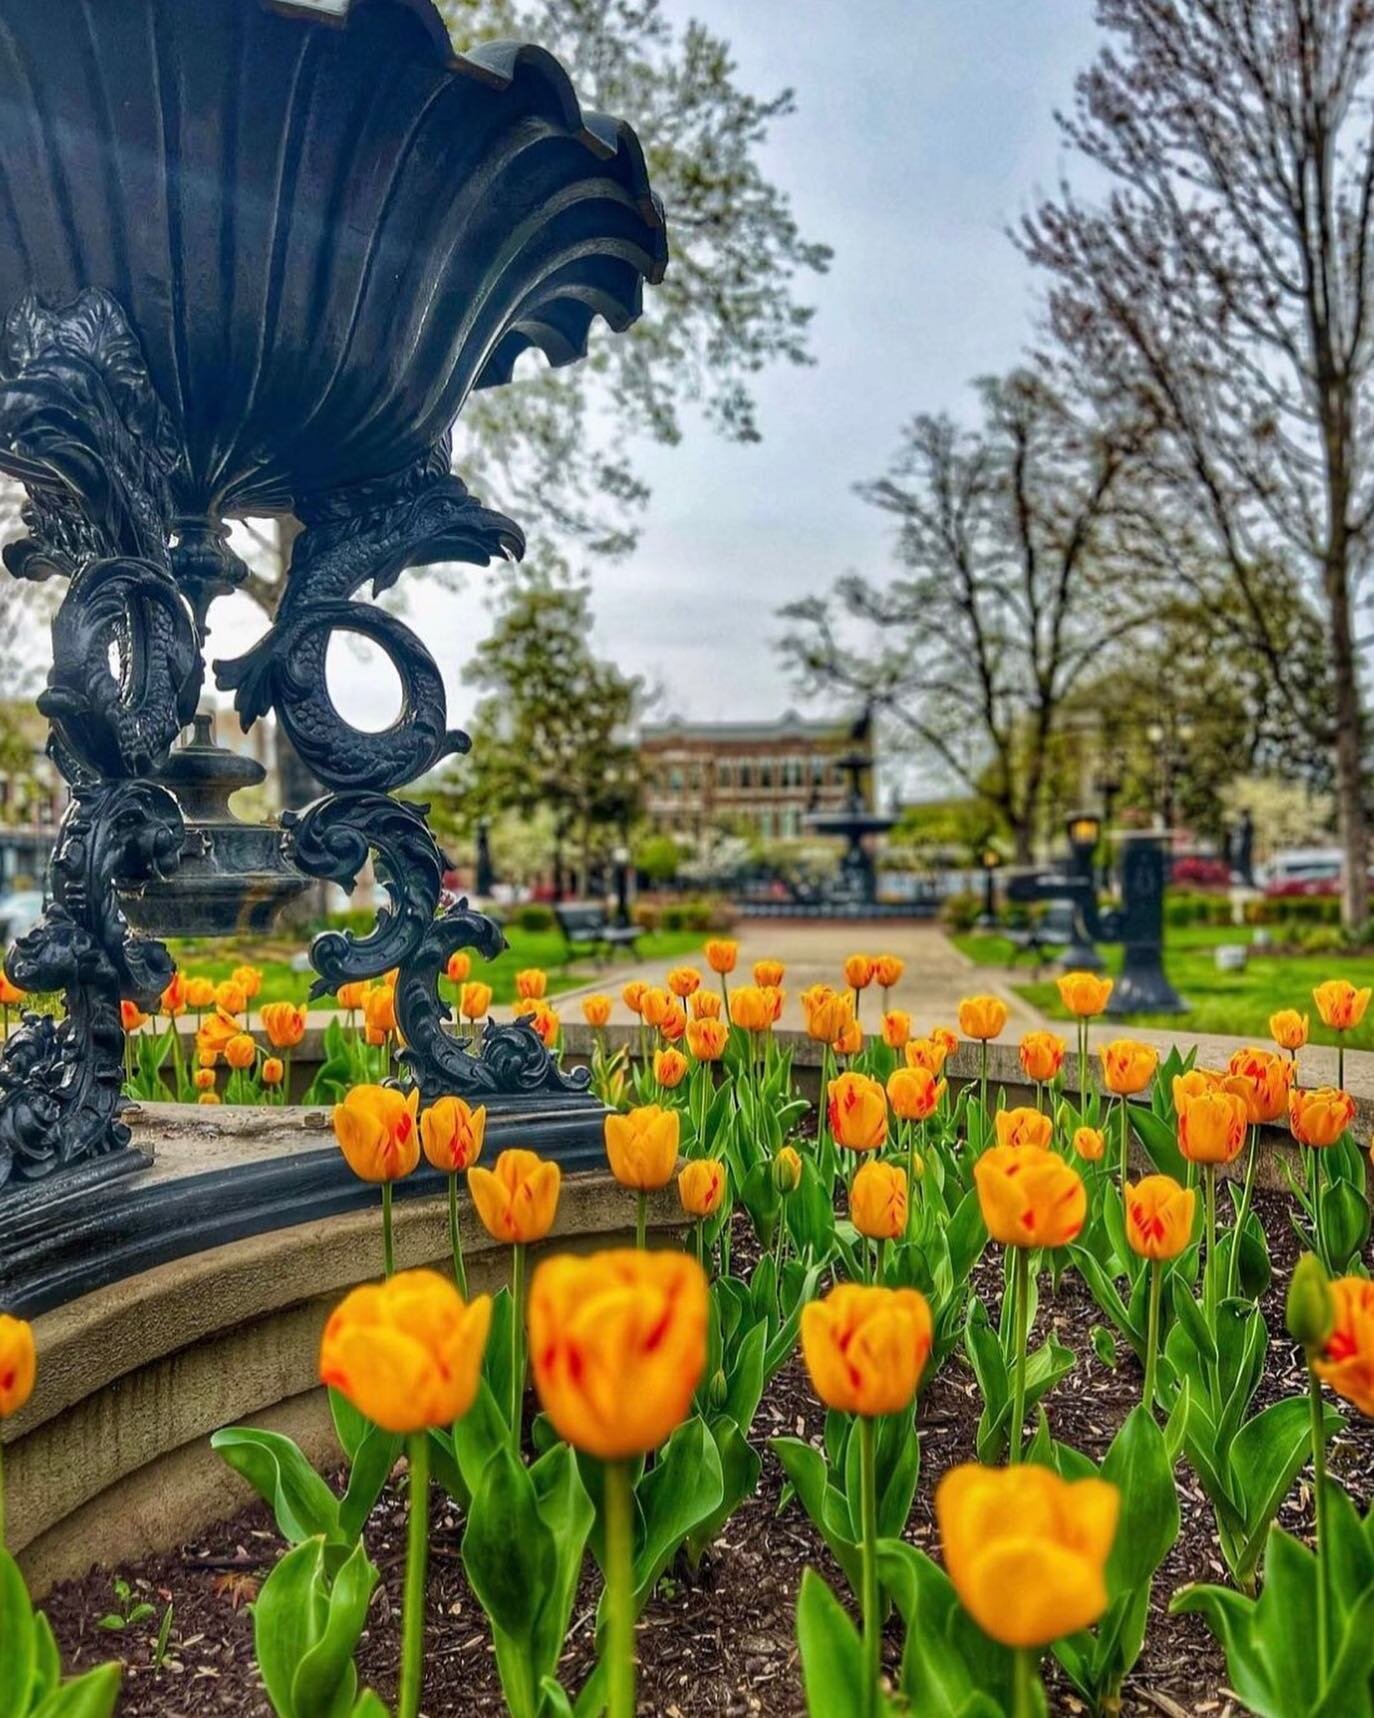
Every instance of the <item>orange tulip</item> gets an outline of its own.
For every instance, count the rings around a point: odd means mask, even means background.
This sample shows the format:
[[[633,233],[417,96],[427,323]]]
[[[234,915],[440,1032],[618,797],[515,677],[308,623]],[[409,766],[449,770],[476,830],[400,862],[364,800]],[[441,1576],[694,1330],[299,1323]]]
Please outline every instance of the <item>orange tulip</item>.
[[[1299,1013],[1295,1008],[1276,1011],[1269,1019],[1269,1028],[1271,1036],[1281,1049],[1296,1052],[1307,1044],[1309,1036],[1309,1016],[1305,1013]]]
[[[816,985],[801,994],[801,1002],[805,1027],[809,1037],[816,1042],[832,1044],[841,1036],[847,1024],[854,1016],[853,996],[848,993],[838,994],[827,985]]]
[[[1154,1047],[1137,1041],[1121,1038],[1098,1047],[1102,1062],[1104,1082],[1108,1090],[1119,1096],[1135,1095],[1145,1090],[1153,1079],[1158,1063],[1158,1052]]]
[[[809,1301],[802,1309],[800,1334],[803,1356],[815,1393],[828,1408],[869,1418],[899,1412],[910,1406],[930,1353],[933,1337],[932,1315],[923,1295],[912,1289],[892,1289],[841,1283],[821,1299]]]
[[[366,1025],[374,1034],[386,1035],[397,1031],[397,1019],[395,1009],[395,990],[389,985],[377,985],[370,989],[365,999],[364,1014]]]
[[[1289,1123],[1292,1134],[1299,1143],[1310,1148],[1325,1148],[1338,1142],[1353,1122],[1356,1111],[1354,1099],[1345,1091],[1329,1087],[1308,1090],[1293,1090],[1289,1098]]]
[[[231,1069],[238,1071],[246,1071],[254,1065],[258,1054],[257,1045],[251,1035],[241,1032],[231,1037],[224,1046],[223,1054],[226,1062]]]
[[[700,972],[690,967],[680,967],[669,971],[667,978],[668,988],[674,995],[684,1000],[689,997],[700,987],[702,980]]]
[[[434,1271],[414,1270],[399,1273],[386,1282],[357,1287],[336,1307],[325,1327],[320,1349],[319,1376],[325,1385],[342,1393],[365,1418],[396,1435],[449,1426],[468,1412],[478,1391],[491,1311],[491,1298],[483,1295],[466,1305],[455,1286]]]
[[[363,981],[356,981],[343,984],[338,987],[335,994],[340,1008],[349,1013],[355,1013],[363,1007],[368,987]]]
[[[218,1093],[212,1089],[200,1091],[197,1098],[197,1104],[204,1106],[219,1105],[222,1101]]]
[[[748,1032],[760,1032],[772,1029],[776,1017],[775,1010],[776,1003],[775,994],[760,987],[743,985],[735,987],[730,996],[730,1013],[733,1024]]]
[[[278,1001],[264,1005],[260,1012],[263,1028],[272,1046],[279,1049],[293,1048],[299,1045],[305,1034],[307,1017],[305,1009],[287,1001]]]
[[[1009,1012],[1006,1004],[999,996],[981,995],[966,998],[960,1002],[958,1012],[960,1031],[969,1039],[985,1041],[997,1037],[1005,1027]]]
[[[561,1170],[557,1163],[543,1160],[532,1151],[512,1149],[500,1153],[491,1171],[476,1165],[468,1171],[468,1187],[481,1220],[493,1239],[514,1244],[526,1244],[542,1240],[549,1232],[555,1219],[561,1183]]]
[[[446,975],[450,982],[460,986],[471,976],[471,958],[465,950],[459,949],[451,953],[446,964]]]
[[[946,1088],[945,1083],[924,1067],[904,1067],[896,1070],[889,1076],[886,1089],[893,1113],[900,1119],[922,1121],[932,1114],[941,1102]]]
[[[656,1449],[686,1417],[706,1364],[710,1300],[705,1275],[695,1261],[676,1251],[612,1250],[588,1256],[561,1255],[542,1262],[534,1274],[529,1303],[530,1356],[538,1396],[557,1434],[576,1448],[609,1463]]]
[[[199,1011],[211,1006],[214,1001],[215,986],[209,979],[202,977],[192,977],[187,979],[186,990],[186,999],[188,1007]]]
[[[1333,1280],[1329,1286],[1334,1313],[1333,1327],[1324,1345],[1320,1358],[1314,1358],[1313,1367],[1318,1376],[1366,1416],[1374,1416],[1374,1282],[1364,1278],[1349,1276]],[[4,1380],[0,1375],[0,1398]],[[1,1398],[0,1412],[4,1411]]]
[[[754,984],[761,988],[777,989],[782,986],[785,975],[785,965],[776,959],[762,959],[755,962],[753,968]]]
[[[1248,1119],[1251,1125],[1272,1123],[1285,1114],[1294,1072],[1292,1061],[1273,1052],[1261,1049],[1247,1048],[1235,1052],[1230,1058],[1227,1089],[1238,1091],[1246,1102]]]
[[[908,1193],[905,1173],[894,1165],[877,1160],[868,1160],[857,1170],[850,1189],[849,1202],[851,1220],[860,1234],[875,1240],[892,1240],[901,1237],[906,1231],[908,1211]]]
[[[685,1213],[695,1219],[705,1219],[714,1215],[722,1203],[726,1186],[726,1169],[723,1163],[713,1159],[697,1159],[687,1164],[677,1177],[680,1202]]]
[[[215,1074],[212,1068],[197,1068],[193,1076],[193,1085],[197,1091],[213,1091],[215,1087]]]
[[[666,1089],[676,1088],[684,1078],[688,1070],[687,1058],[675,1048],[666,1048],[656,1052],[653,1061],[654,1076],[658,1084]]]
[[[1196,1207],[1196,1194],[1167,1175],[1155,1174],[1143,1178],[1137,1183],[1126,1187],[1126,1224],[1128,1244],[1137,1255],[1152,1261],[1172,1260],[1186,1250],[1191,1239]]]
[[[523,1000],[538,1000],[545,997],[547,989],[547,974],[541,969],[532,968],[519,971],[515,976],[515,985],[517,997]]]
[[[1062,1003],[1069,1012],[1080,1018],[1090,1018],[1102,1013],[1112,992],[1114,982],[1111,978],[1080,970],[1065,973],[1058,978],[1057,986]]]
[[[884,991],[889,990],[899,983],[904,971],[904,962],[902,958],[891,954],[875,956],[874,965],[874,979]]]
[[[484,1105],[473,1109],[462,1099],[455,1096],[445,1096],[438,1099],[422,1112],[419,1119],[421,1140],[425,1157],[434,1168],[446,1174],[456,1174],[470,1169],[479,1159],[482,1151],[487,1113]]]
[[[650,1191],[666,1186],[676,1170],[680,1136],[680,1118],[677,1111],[656,1105],[637,1107],[625,1115],[611,1114],[605,1118],[604,1135],[607,1154],[613,1174],[622,1185],[640,1191]]]
[[[672,1007],[666,1012],[659,1026],[660,1033],[665,1042],[672,1044],[681,1040],[685,1033],[687,1024],[687,1017],[683,1006],[677,999],[673,999]]]
[[[0,1314],[0,1419],[12,1416],[22,1408],[31,1396],[36,1376],[36,1348],[32,1328],[28,1322],[6,1314]]]
[[[957,1034],[947,1027],[934,1026],[928,1035],[929,1039],[943,1049],[946,1059],[955,1052],[958,1047],[959,1041]]]
[[[851,1057],[858,1054],[863,1044],[863,1031],[857,1019],[850,1019],[844,1026],[840,1034],[835,1041],[833,1048],[837,1055]]]
[[[873,982],[876,970],[874,958],[865,954],[853,954],[846,959],[843,970],[846,983],[852,990],[863,990]]]
[[[1007,1246],[1055,1248],[1066,1244],[1080,1233],[1086,1213],[1086,1191],[1078,1174],[1053,1152],[1034,1145],[1008,1146],[999,1144],[984,1151],[974,1164],[973,1170],[982,1216],[992,1238]]]
[[[250,1001],[260,993],[263,981],[262,971],[253,965],[242,965],[233,969],[230,980],[239,985],[242,989],[246,999]]]
[[[686,1029],[686,1038],[692,1054],[700,1061],[717,1061],[721,1058],[728,1043],[729,1031],[722,1021],[712,1018],[700,1018],[689,1022]]]
[[[734,972],[738,956],[738,943],[729,939],[714,939],[706,942],[704,950],[708,964],[716,974],[725,975]]]
[[[276,1087],[281,1085],[285,1077],[285,1066],[283,1061],[276,1057],[269,1057],[264,1060],[260,1073],[262,1082],[267,1087]]]
[[[379,1183],[394,1181],[411,1173],[419,1163],[420,1143],[416,1122],[419,1099],[418,1089],[404,1095],[395,1089],[376,1085],[360,1085],[350,1089],[342,1103],[334,1105],[332,1123],[336,1139],[353,1173],[365,1181]]]
[[[560,1028],[560,1019],[556,1011],[544,1001],[536,999],[526,999],[518,1003],[514,1011],[515,1018],[522,1021],[531,1028],[546,1048],[550,1048],[556,1043]]]
[[[1183,1074],[1174,1076],[1172,1083],[1172,1092],[1174,1107],[1176,1112],[1190,1099],[1205,1093],[1225,1089],[1224,1078],[1219,1072],[1204,1068],[1194,1067]]]
[[[632,980],[624,986],[621,993],[623,1001],[630,1011],[642,1017],[644,1000],[650,987],[642,980]]]
[[[489,1013],[492,999],[492,987],[487,983],[480,981],[469,981],[463,985],[460,995],[460,1011],[464,1018],[473,1021],[483,1018]]]
[[[1074,1152],[1085,1161],[1100,1161],[1104,1154],[1106,1143],[1104,1134],[1099,1130],[1089,1127],[1080,1127],[1074,1133],[1072,1141]]]
[[[594,994],[583,999],[581,1005],[586,1023],[591,1027],[597,1029],[604,1028],[609,1020],[613,1004],[610,996],[603,994]]]
[[[720,1020],[722,1009],[722,998],[717,992],[702,989],[695,992],[689,1000],[690,1017],[695,1020]]]
[[[1317,986],[1312,994],[1322,1021],[1330,1030],[1348,1031],[1360,1026],[1371,996],[1371,987],[1358,989],[1346,979],[1331,979]]]
[[[828,1084],[828,1120],[832,1136],[837,1144],[853,1150],[863,1151],[881,1148],[887,1137],[887,1100],[883,1087],[874,1079],[858,1073],[846,1072]]]
[[[1023,1035],[1018,1048],[1018,1055],[1023,1070],[1029,1079],[1038,1084],[1048,1083],[1058,1075],[1063,1065],[1066,1052],[1065,1040],[1050,1031],[1036,1030]]]
[[[134,1032],[142,1028],[151,1017],[140,1009],[131,1000],[125,999],[120,1002],[120,1011],[121,1023],[125,1032]]]
[[[883,1014],[881,1025],[883,1041],[890,1048],[896,1050],[904,1049],[909,1040],[911,1031],[911,1018],[909,1013],[898,1010],[891,1010]]]
[[[187,1005],[187,982],[180,972],[176,971],[162,992],[159,1003],[159,1012],[174,1018],[183,1013]]]
[[[1244,1144],[1248,1123],[1246,1099],[1239,1094],[1219,1089],[1213,1089],[1185,1099],[1177,1109],[1177,1135],[1180,1152],[1189,1160],[1206,1166],[1230,1163],[1238,1156]]]
[[[997,1111],[995,1119],[997,1145],[1013,1147],[1032,1146],[1048,1149],[1052,1140],[1053,1126],[1051,1117],[1032,1108],[1021,1107]]]
[[[216,1006],[226,1012],[234,1015],[241,1014],[246,1010],[249,998],[244,986],[235,978],[216,983],[214,993]]]
[[[935,1507],[946,1567],[962,1605],[985,1635],[1013,1649],[1038,1649],[1093,1625],[1108,1607],[1106,1567],[1116,1534],[1120,1504],[1117,1486],[1093,1477],[1068,1482],[1046,1467],[1031,1463],[997,1469],[966,1463],[947,1471],[936,1488]]]
[[[655,987],[646,987],[642,995],[639,1012],[645,1024],[654,1029],[660,1027],[664,1019],[678,1006],[675,998],[666,989]]]

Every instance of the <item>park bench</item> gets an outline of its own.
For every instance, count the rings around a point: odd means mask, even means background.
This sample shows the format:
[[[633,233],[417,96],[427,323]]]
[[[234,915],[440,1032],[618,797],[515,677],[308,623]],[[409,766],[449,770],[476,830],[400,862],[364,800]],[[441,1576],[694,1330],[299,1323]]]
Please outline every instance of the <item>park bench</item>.
[[[579,903],[562,903],[555,905],[554,912],[560,930],[570,949],[604,950],[608,958],[624,947],[634,957],[637,953],[636,943],[641,933],[639,928],[633,925],[620,926],[611,922],[603,906],[593,902]]]
[[[1025,928],[1007,928],[1002,933],[1012,945],[1011,964],[1015,964],[1021,953],[1028,953],[1033,957],[1037,976],[1044,960],[1056,949],[1066,946],[1075,940],[1074,907],[1070,901],[1053,901],[1043,916]]]

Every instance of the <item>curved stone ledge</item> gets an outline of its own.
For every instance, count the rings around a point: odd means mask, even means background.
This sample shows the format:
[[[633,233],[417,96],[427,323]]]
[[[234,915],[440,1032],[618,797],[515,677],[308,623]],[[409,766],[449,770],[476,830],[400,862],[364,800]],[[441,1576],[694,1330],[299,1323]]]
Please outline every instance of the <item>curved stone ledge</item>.
[[[87,1295],[34,1320],[40,1358],[38,1387],[27,1408],[4,1426],[9,1542],[37,1593],[98,1563],[114,1565],[150,1551],[168,1549],[240,1504],[248,1492],[208,1447],[208,1438],[219,1426],[246,1421],[297,1435],[317,1462],[337,1459],[326,1404],[314,1374],[319,1337],[328,1312],[347,1288],[380,1274],[380,1214],[374,1209],[349,1212],[193,1253]],[[566,1178],[555,1232],[536,1253],[630,1243],[633,1225],[633,1198],[602,1172]],[[426,1196],[396,1205],[397,1265],[446,1264],[449,1258],[446,1200]],[[508,1267],[508,1252],[481,1233],[466,1206],[465,1249],[473,1291],[500,1287]],[[682,1218],[672,1191],[651,1200],[650,1222],[664,1239],[679,1237]]]

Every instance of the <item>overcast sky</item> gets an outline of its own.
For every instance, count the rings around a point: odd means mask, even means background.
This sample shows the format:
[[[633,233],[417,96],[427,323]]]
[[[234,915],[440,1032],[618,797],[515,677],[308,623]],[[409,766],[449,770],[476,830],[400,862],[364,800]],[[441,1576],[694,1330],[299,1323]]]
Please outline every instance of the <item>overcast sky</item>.
[[[758,379],[762,443],[747,448],[729,444],[695,421],[677,448],[644,447],[639,460],[654,492],[636,553],[622,563],[596,568],[593,586],[599,644],[623,666],[664,687],[661,714],[768,718],[795,699],[771,651],[780,605],[828,584],[849,567],[880,574],[889,552],[883,520],[853,495],[852,485],[885,469],[905,420],[920,409],[968,410],[970,379],[1015,362],[1034,325],[1034,287],[1004,231],[1058,175],[1063,159],[1052,117],[1095,45],[1091,0],[680,0],[663,0],[674,17],[699,16],[732,42],[743,80],[762,94],[792,85],[799,111],[777,127],[768,150],[767,169],[791,194],[802,232],[833,245],[831,272],[802,282],[815,306],[814,368],[777,370]],[[429,591],[411,608],[449,681],[454,717],[465,718],[473,699],[460,678],[486,610]],[[211,655],[233,654],[258,634],[261,618],[235,599],[216,605]],[[384,723],[394,701],[379,677],[358,676],[355,665],[349,711]]]

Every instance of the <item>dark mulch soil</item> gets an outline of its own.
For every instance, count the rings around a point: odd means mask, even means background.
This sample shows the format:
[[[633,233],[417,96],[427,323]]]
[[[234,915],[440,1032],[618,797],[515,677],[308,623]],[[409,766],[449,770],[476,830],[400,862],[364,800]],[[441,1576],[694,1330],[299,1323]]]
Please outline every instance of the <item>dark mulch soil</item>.
[[[640,1626],[640,1712],[668,1718],[802,1718],[805,1712],[794,1640],[794,1612],[802,1568],[813,1563],[840,1592],[844,1585],[798,1504],[778,1513],[783,1476],[767,1452],[760,1492],[733,1517],[695,1579],[678,1573],[662,1583]],[[254,1671],[248,1602],[282,1548],[266,1510],[255,1505],[172,1553],[118,1570],[159,1608],[175,1603],[168,1660],[160,1670],[149,1668],[157,1620],[123,1636],[101,1631],[96,1621],[110,1609],[112,1571],[99,1570],[55,1590],[46,1606],[66,1662],[74,1669],[120,1653],[129,1666],[120,1712],[131,1718],[200,1718],[201,1714],[271,1715]],[[1125,1690],[1125,1713],[1223,1718],[1242,1709],[1226,1688],[1223,1658],[1200,1618],[1168,1615],[1170,1593],[1189,1580],[1226,1578],[1208,1504],[1185,1463],[1178,1467],[1183,1532],[1156,1581],[1145,1651]],[[458,1516],[435,1492],[424,1714],[429,1718],[498,1718],[504,1711],[483,1615],[462,1575]],[[1055,1436],[1099,1458],[1140,1393],[1139,1369],[1130,1357],[1111,1371],[1094,1358],[1088,1337],[1100,1316],[1071,1271],[1052,1300],[1043,1290],[1036,1339],[1052,1326],[1081,1361],[1047,1401]],[[922,1479],[907,1534],[934,1552],[933,1487],[946,1466],[971,1458],[979,1409],[973,1376],[956,1353],[922,1393]],[[369,1525],[366,1544],[384,1577],[361,1653],[361,1673],[384,1697],[392,1694],[404,1552],[405,1506],[401,1487],[391,1487]],[[1304,1388],[1299,1358],[1283,1333],[1282,1289],[1297,1253],[1282,1199],[1261,1194],[1257,1201],[1273,1250],[1276,1284],[1264,1305],[1272,1345],[1259,1405]],[[754,1427],[755,1444],[784,1433],[819,1439],[824,1416],[796,1359],[775,1380]],[[1364,1510],[1374,1497],[1374,1428],[1356,1416],[1332,1446],[1331,1470]],[[592,1664],[596,1578],[587,1576],[578,1599],[561,1674],[566,1687],[577,1688]],[[1311,1532],[1311,1494],[1305,1473],[1282,1508],[1280,1523],[1298,1534]],[[980,1291],[993,1311],[1000,1291],[1000,1263],[990,1251],[981,1266]],[[1062,1714],[1085,1710],[1070,1691],[1051,1682],[1051,1709]],[[899,1643],[894,1631],[887,1650],[894,1664]],[[740,1234],[736,1250],[747,1253],[751,1237]]]

